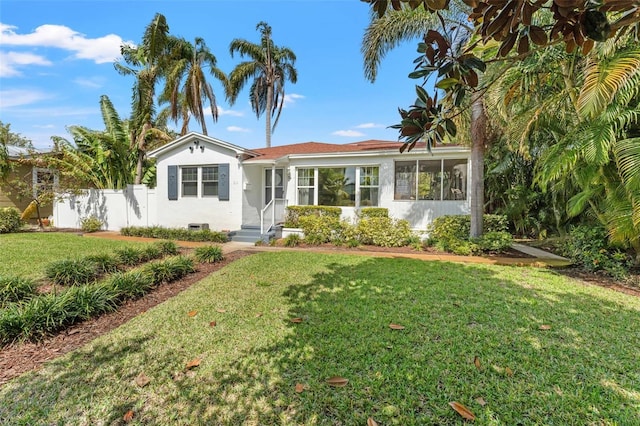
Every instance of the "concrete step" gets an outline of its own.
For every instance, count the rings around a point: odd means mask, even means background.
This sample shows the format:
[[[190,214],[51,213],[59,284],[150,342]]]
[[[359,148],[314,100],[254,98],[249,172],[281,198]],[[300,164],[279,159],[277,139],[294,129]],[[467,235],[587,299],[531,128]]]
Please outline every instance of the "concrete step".
[[[250,242],[254,243],[261,239],[260,228],[258,227],[248,227],[243,226],[240,230],[235,230],[230,233],[231,241],[240,242]]]

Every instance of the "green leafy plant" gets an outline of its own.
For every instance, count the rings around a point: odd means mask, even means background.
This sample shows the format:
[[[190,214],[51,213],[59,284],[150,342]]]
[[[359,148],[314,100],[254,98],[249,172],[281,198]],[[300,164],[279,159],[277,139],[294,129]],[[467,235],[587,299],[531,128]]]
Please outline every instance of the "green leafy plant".
[[[371,217],[369,218],[361,218],[356,227],[360,241],[363,244],[385,247],[399,247],[408,245],[414,235],[411,229],[408,221],[392,219],[388,217]]]
[[[100,274],[106,274],[115,272],[119,270],[119,261],[116,256],[111,254],[104,253],[102,254],[86,255],[84,259],[95,264],[97,272]]]
[[[338,217],[331,215],[311,215],[299,217],[299,225],[304,233],[304,241],[309,244],[318,245],[332,241],[335,231],[338,227],[340,222]]]
[[[23,223],[22,223],[20,211],[14,207],[7,207],[3,208],[0,208],[0,233],[9,233],[16,232],[21,229]]]
[[[81,219],[81,229],[85,232],[89,233],[96,232],[100,230],[104,224],[102,220],[101,220],[95,216],[90,216],[85,218]]]
[[[164,256],[164,254],[161,248],[155,245],[151,245],[142,249],[140,259],[143,262],[160,258]]]
[[[76,285],[85,284],[94,281],[99,275],[97,267],[95,263],[85,258],[75,259],[62,260],[49,263],[45,268],[45,276],[55,284],[64,285]]]
[[[113,251],[121,264],[129,266],[133,266],[139,264],[143,256],[143,250],[138,248],[130,247],[124,247]]]
[[[302,241],[302,239],[299,234],[295,233],[297,234],[291,234],[284,238],[284,245],[287,247],[295,247],[299,245]]]
[[[168,228],[157,226],[150,227],[125,227],[120,230],[121,235],[171,240],[209,242],[223,243],[228,241],[228,234],[223,232],[219,232],[208,230],[203,230],[193,231],[182,228]]]
[[[175,257],[166,259],[161,261],[157,261],[149,263],[144,267],[144,272],[150,275],[154,284],[159,284],[165,282],[171,282],[181,278],[186,275],[195,271],[195,267],[193,261],[189,258],[182,256],[177,256]]]
[[[9,303],[28,301],[37,294],[37,284],[32,279],[17,277],[0,277],[0,307],[4,306]]]
[[[154,285],[151,275],[135,270],[137,271],[132,271],[116,273],[109,278],[105,284],[111,288],[118,296],[119,300],[135,299],[142,296],[148,292]]]
[[[167,240],[162,240],[164,241],[159,241],[155,243],[155,246],[161,251],[163,255],[174,255],[178,254],[179,250],[179,248],[176,242],[175,241]]]
[[[389,217],[389,213],[387,208],[375,207],[362,207],[359,212],[359,218],[385,217]]]
[[[194,256],[197,261],[201,263],[215,263],[223,260],[224,258],[221,247],[217,246],[210,245],[206,246],[197,247],[194,251]]]
[[[340,207],[326,206],[288,206],[284,226],[290,228],[301,228],[301,218],[312,216],[323,217],[328,216],[337,220],[338,222],[342,211]]]
[[[484,252],[497,253],[501,253],[510,248],[513,242],[513,238],[510,233],[502,231],[490,231],[492,232],[487,232],[477,239],[472,240],[477,244],[479,251]]]

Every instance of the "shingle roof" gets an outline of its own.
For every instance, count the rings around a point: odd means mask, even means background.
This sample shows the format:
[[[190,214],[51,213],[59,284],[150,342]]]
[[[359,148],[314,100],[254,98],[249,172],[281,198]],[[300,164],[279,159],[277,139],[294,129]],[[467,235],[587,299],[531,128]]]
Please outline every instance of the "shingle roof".
[[[373,151],[388,150],[399,150],[403,143],[396,141],[372,140],[367,140],[345,144],[336,144],[316,142],[308,142],[264,148],[252,149],[252,151],[258,155],[248,160],[247,162],[265,160],[271,160],[290,155],[337,153],[343,152],[347,153]],[[424,143],[422,143],[415,147],[424,147]]]
[[[12,145],[6,145],[9,158],[18,158],[23,156],[28,157],[34,154],[42,153],[43,152],[33,148],[20,147]]]

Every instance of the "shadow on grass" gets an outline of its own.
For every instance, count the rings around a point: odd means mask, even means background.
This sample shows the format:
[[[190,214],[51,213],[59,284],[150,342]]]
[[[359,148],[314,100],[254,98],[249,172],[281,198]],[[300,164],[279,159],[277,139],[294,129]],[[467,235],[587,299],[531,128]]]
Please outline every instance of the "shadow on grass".
[[[176,358],[170,349],[150,355],[140,348],[150,336],[133,337],[115,346],[95,346],[88,352],[82,350],[36,374],[23,377],[0,396],[10,403],[6,413],[31,412],[33,419],[21,418],[23,424],[60,421],[47,415],[47,411],[69,412],[73,423],[117,423],[128,409],[136,409],[136,420],[146,424],[316,424],[339,425],[365,424],[369,416],[381,424],[457,424],[463,422],[447,403],[458,400],[478,415],[478,424],[640,424],[640,377],[637,350],[640,345],[640,307],[624,296],[570,284],[550,271],[522,268],[502,268],[400,259],[320,256],[312,254],[269,254],[271,266],[280,276],[262,279],[261,285],[273,292],[274,312],[280,305],[283,314],[265,327],[284,328],[280,336],[268,344],[241,350],[238,356],[209,371],[177,372],[177,366],[160,367],[160,360]],[[131,385],[135,377],[128,366],[133,362],[167,377],[142,389]],[[308,270],[309,279],[292,285],[286,268]],[[119,371],[126,371],[122,395],[104,381],[112,381]],[[350,380],[344,388],[329,387],[325,380],[336,375]],[[390,323],[404,326],[403,330],[391,330]],[[304,385],[303,392],[295,392],[296,384]],[[11,423],[0,408],[0,419]],[[301,324],[288,321],[294,317],[302,318]],[[92,364],[100,373],[86,371]],[[477,355],[481,365],[479,369],[473,363]],[[550,330],[541,330],[540,325],[550,325]],[[254,262],[253,256],[240,262]]]

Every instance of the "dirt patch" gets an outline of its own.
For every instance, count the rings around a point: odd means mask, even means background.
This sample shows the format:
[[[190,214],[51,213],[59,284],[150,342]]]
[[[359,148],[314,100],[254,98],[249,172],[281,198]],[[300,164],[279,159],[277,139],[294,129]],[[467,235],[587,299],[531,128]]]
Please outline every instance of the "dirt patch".
[[[51,360],[80,347],[101,335],[116,328],[143,312],[173,297],[211,273],[220,269],[232,262],[253,253],[246,251],[237,251],[226,254],[223,261],[213,264],[198,264],[196,272],[176,282],[161,285],[140,299],[127,302],[116,311],[72,326],[57,334],[35,343],[29,342],[17,343],[3,348],[0,352],[0,385],[25,372],[39,369],[44,362]]]

